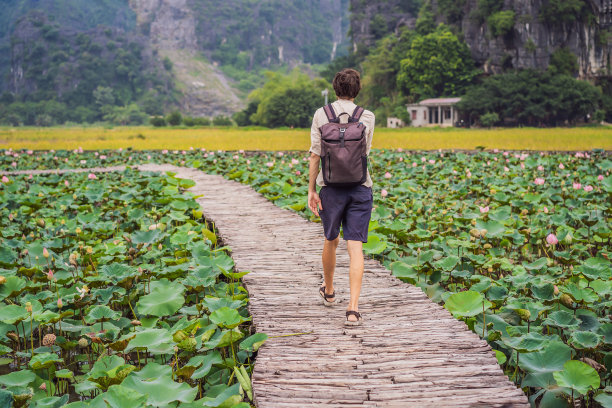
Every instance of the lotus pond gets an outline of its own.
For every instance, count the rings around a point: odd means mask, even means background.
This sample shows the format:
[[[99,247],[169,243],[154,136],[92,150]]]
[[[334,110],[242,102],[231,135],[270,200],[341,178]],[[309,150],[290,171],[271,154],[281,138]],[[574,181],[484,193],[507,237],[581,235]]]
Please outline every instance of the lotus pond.
[[[267,337],[262,332],[251,335],[247,308],[247,293],[240,283],[241,274],[233,271],[233,261],[202,214],[192,194],[185,190],[194,185],[194,181],[128,169],[119,174],[113,173],[17,176],[3,179],[0,190],[0,375],[0,407],[105,407],[249,407],[252,396],[250,381],[253,355]]]
[[[612,326],[610,308],[612,288],[611,235],[612,161],[608,153],[600,150],[573,153],[482,151],[471,154],[436,151],[397,151],[373,150],[370,157],[371,172],[374,176],[375,207],[370,226],[370,238],[364,249],[366,253],[381,260],[398,278],[417,285],[433,300],[440,303],[488,342],[496,351],[499,363],[512,380],[528,394],[533,405],[544,407],[569,406],[572,401],[591,407],[612,406]],[[248,184],[281,207],[291,209],[316,222],[306,207],[308,160],[304,152],[274,153],[227,152],[196,149],[178,151],[149,151],[113,150],[86,152],[77,149],[73,151],[5,151],[0,157],[0,168],[7,170],[35,168],[87,167],[147,162],[165,162],[197,168]]]

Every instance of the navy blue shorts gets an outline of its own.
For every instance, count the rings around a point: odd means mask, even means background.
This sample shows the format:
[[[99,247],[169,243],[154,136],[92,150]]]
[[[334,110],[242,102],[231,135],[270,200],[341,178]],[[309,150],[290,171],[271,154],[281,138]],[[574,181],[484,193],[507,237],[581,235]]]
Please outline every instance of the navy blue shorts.
[[[372,188],[361,185],[350,187],[334,187],[326,186],[322,187],[319,193],[323,210],[319,211],[323,225],[325,238],[328,240],[335,240],[338,236],[342,225],[344,239],[365,242],[367,242],[369,222],[370,221],[373,202]]]

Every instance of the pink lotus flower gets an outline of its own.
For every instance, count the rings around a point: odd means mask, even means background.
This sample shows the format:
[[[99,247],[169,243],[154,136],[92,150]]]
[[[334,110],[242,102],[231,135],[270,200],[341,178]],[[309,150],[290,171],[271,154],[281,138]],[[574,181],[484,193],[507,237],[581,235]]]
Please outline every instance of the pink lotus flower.
[[[150,160],[151,159],[151,155],[147,155],[147,159]]]
[[[498,148],[494,148],[493,151],[494,153],[498,153],[499,151],[499,149]]]
[[[165,148],[163,151],[162,149],[162,154],[167,154],[168,152],[167,148],[166,150]]]
[[[426,161],[426,157],[421,157],[421,161],[424,162]]]
[[[544,167],[541,165],[540,164],[537,168],[538,171],[544,171]]]
[[[43,257],[47,258],[49,257],[49,253],[47,249],[48,248],[43,248],[42,255],[43,253]]]
[[[453,174],[457,174],[457,172],[454,168],[452,171]]]
[[[525,169],[525,165],[524,162],[521,162],[520,165],[521,169]]]
[[[215,159],[214,158],[213,163],[217,163],[217,159]],[[183,164],[186,162],[182,161],[182,165]]]
[[[267,167],[271,167],[275,164],[272,162],[267,162],[266,165]]]
[[[496,161],[499,159],[497,157],[493,157],[493,160]]]
[[[98,178],[97,177],[94,173],[90,173],[88,176],[88,179],[94,180]]]
[[[31,150],[27,150],[27,152],[25,152],[29,155],[32,155],[33,153],[33,151]]]
[[[199,149],[203,152],[207,150],[204,148]]]
[[[545,179],[543,178],[536,178],[534,181],[535,184],[538,185],[543,185],[545,181]]]
[[[509,154],[509,152],[508,151],[504,151],[503,153],[504,154],[502,155],[507,157]]]
[[[105,155],[100,155],[99,158],[102,160],[104,160],[108,157]]]
[[[190,145],[189,150],[193,150],[195,149],[191,146]]]
[[[384,176],[386,179],[390,179],[392,177],[391,173],[387,172],[384,174]]]
[[[599,174],[597,178],[600,182],[601,181],[605,178],[604,177],[601,173],[600,176]]]
[[[117,151],[122,152],[123,148],[122,149],[121,147],[117,149],[119,150]]]
[[[181,153],[183,155],[185,155],[187,152],[184,150],[182,150]]]
[[[481,213],[485,213],[489,212],[489,206],[481,207],[480,205],[479,208]]]
[[[242,149],[238,151],[240,152],[238,153],[243,154],[244,152],[244,150]]]
[[[504,171],[507,172],[509,171],[509,168],[506,166],[504,166]]]
[[[558,169],[563,169],[566,167],[562,164],[564,163],[560,163],[558,167],[560,168]]]
[[[545,207],[547,206],[543,207],[543,212],[547,214],[549,211],[547,207]]]
[[[291,162],[294,166],[295,165],[299,164],[299,160],[298,160],[294,158],[291,160]]]
[[[239,156],[238,155],[234,155],[233,158],[234,160],[238,160],[239,158]]]
[[[3,177],[2,175],[2,183],[6,184],[7,183],[10,181],[8,177],[4,175]]]
[[[49,281],[53,280],[54,274],[52,270],[50,269],[49,268],[47,275],[47,277]]]
[[[587,185],[583,187],[584,191],[589,192],[593,190],[593,187],[591,185]]]
[[[388,194],[388,193],[386,189],[382,189],[381,191],[381,195],[384,199]]]
[[[208,153],[205,153],[204,156],[204,158],[207,158],[208,157]]]
[[[435,165],[435,160],[434,159],[430,159],[428,162],[428,163],[433,165],[434,163]]]
[[[400,157],[398,160],[401,162],[403,162],[403,157]]]
[[[469,169],[468,169],[466,173],[466,176],[469,178],[471,178],[472,175]]]
[[[581,187],[581,183],[573,183],[573,189],[579,190],[580,188],[581,190],[582,185]]]
[[[298,170],[294,173],[299,176],[300,174],[301,176],[301,172]]]
[[[412,167],[417,167],[417,163],[415,162],[413,162],[412,165]]]
[[[47,382],[43,382],[39,387],[40,390],[45,391],[46,391],[47,388],[46,383]]]
[[[32,174],[29,174],[28,178],[30,181],[33,177]]]
[[[403,150],[401,147],[397,149],[397,152],[402,152]]]
[[[251,163],[251,161],[249,160],[247,160],[247,165]]]
[[[86,160],[80,160],[80,164],[86,164]]]
[[[16,168],[17,167],[17,163],[13,161],[11,164],[12,167]],[[66,160],[67,162],[67,159]]]
[[[556,236],[552,233],[551,233],[546,237],[546,241],[551,245],[555,245],[559,242]]]

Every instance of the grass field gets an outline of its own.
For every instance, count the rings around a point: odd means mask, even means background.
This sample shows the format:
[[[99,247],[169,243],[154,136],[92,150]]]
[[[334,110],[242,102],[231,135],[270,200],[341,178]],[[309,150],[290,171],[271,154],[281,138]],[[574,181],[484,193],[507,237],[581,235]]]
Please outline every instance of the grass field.
[[[156,128],[144,127],[60,127],[44,128],[28,127],[20,128],[0,127],[0,148],[61,149],[73,149],[79,146],[87,150],[118,148],[151,149],[172,149],[205,148],[211,150],[308,150],[310,143],[310,129],[220,128]],[[612,127],[583,127],[579,128],[526,128],[498,129],[414,128],[394,129],[380,128],[375,130],[373,148],[378,149],[396,148],[413,149],[473,149],[477,147],[523,150],[589,150],[595,148],[612,150]]]

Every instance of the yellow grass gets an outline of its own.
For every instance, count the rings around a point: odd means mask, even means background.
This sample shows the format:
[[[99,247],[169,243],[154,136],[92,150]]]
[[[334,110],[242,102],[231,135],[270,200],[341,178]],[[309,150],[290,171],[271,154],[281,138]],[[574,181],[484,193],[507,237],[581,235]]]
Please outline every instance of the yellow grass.
[[[131,147],[135,149],[172,149],[205,148],[211,150],[308,150],[310,143],[310,129],[260,129],[222,128],[169,128],[135,127],[96,128],[86,127],[20,128],[0,127],[0,148],[61,149],[73,149],[79,147],[88,150],[123,148]],[[580,128],[550,128],[546,129],[526,128],[502,129],[429,129],[415,128],[393,129],[380,128],[375,130],[373,148],[436,149],[473,149],[480,145],[486,148],[540,150],[589,150],[595,148],[612,150],[612,127],[601,127],[595,128],[584,127]]]

